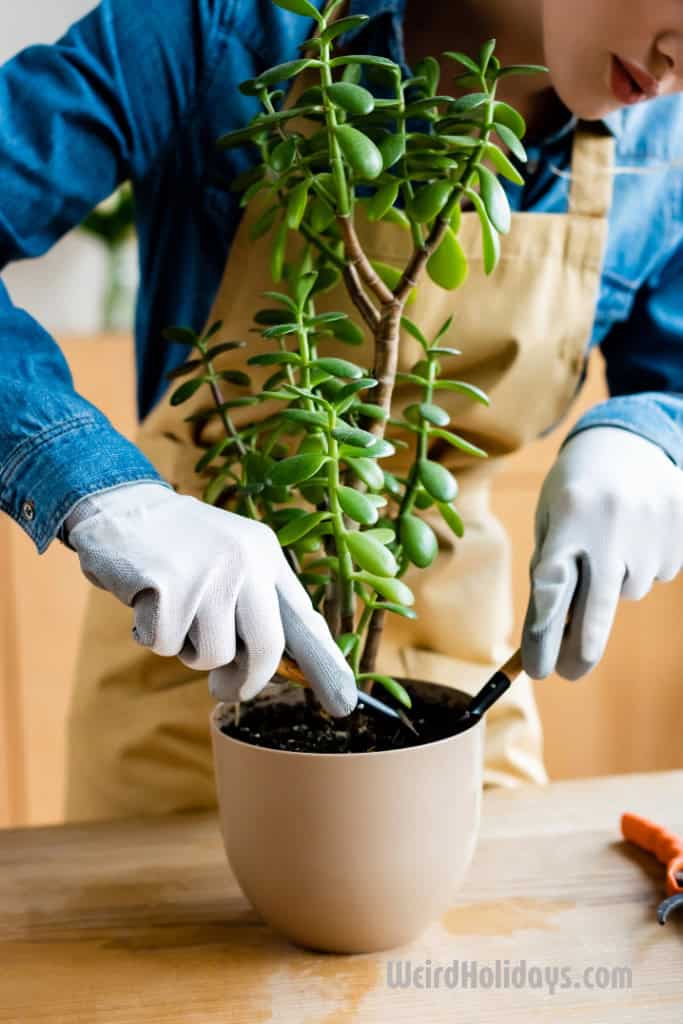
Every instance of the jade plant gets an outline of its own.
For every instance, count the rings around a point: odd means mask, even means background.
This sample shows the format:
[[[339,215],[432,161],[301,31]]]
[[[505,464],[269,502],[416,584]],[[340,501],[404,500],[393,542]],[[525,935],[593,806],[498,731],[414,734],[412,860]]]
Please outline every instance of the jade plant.
[[[259,110],[248,125],[219,139],[219,147],[247,147],[255,161],[232,187],[242,193],[241,205],[259,204],[251,229],[253,239],[271,233],[270,268],[276,290],[265,292],[266,306],[254,311],[254,332],[262,349],[245,355],[248,366],[271,368],[271,375],[257,388],[244,370],[217,368],[217,358],[246,342],[219,340],[220,322],[201,335],[186,327],[167,328],[166,339],[193,347],[193,355],[169,376],[186,377],[170,398],[178,406],[204,387],[210,391],[210,405],[191,415],[195,441],[203,451],[195,469],[206,478],[203,500],[269,523],[351,666],[360,687],[380,684],[407,707],[411,698],[399,682],[376,671],[376,657],[386,614],[415,618],[413,593],[402,578],[411,564],[425,570],[437,556],[437,537],[420,513],[433,505],[459,538],[464,528],[454,503],[457,479],[429,454],[435,439],[479,459],[487,453],[457,434],[439,397],[452,390],[487,405],[487,396],[475,386],[443,374],[442,360],[459,353],[446,343],[450,319],[431,337],[405,314],[424,273],[441,289],[456,290],[467,280],[467,261],[458,240],[461,207],[468,203],[479,217],[485,271],[491,274],[499,258],[500,236],[510,229],[510,207],[497,175],[524,182],[506,152],[524,161],[524,120],[514,108],[496,99],[497,84],[508,75],[546,70],[532,66],[502,66],[494,53],[495,40],[485,42],[476,58],[450,51],[443,56],[456,64],[457,97],[438,93],[441,65],[431,56],[421,61],[407,80],[398,64],[379,56],[336,52],[341,37],[367,20],[363,14],[332,20],[341,0],[331,0],[321,13],[307,0],[273,0],[279,6],[316,21],[319,30],[300,58],[271,68],[240,85],[241,92],[258,100]],[[410,258],[404,267],[369,260],[357,235],[358,217],[400,224],[410,236]],[[358,317],[318,309],[321,295],[344,286]],[[402,329],[420,344],[422,354],[409,373],[396,372]],[[330,341],[358,347],[371,340],[369,365],[325,353]],[[408,450],[407,471],[393,475],[381,465],[399,446]],[[396,384],[411,384],[416,399],[398,413],[391,401]],[[293,106],[283,108],[283,86],[306,74],[306,85]],[[246,426],[234,425],[234,409],[256,407]],[[222,435],[212,444],[203,439],[207,423],[219,423]]]

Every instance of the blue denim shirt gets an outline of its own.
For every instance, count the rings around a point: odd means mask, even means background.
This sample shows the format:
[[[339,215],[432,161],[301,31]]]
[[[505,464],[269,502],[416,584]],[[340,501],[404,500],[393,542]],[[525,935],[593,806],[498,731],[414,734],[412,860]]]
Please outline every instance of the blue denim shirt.
[[[139,415],[143,418],[166,390],[165,372],[183,360],[184,350],[161,341],[163,326],[181,323],[200,328],[207,318],[239,219],[238,197],[228,189],[230,180],[254,159],[246,150],[219,152],[213,144],[220,134],[243,124],[256,112],[256,101],[237,92],[238,83],[269,66],[295,57],[312,24],[263,0],[105,0],[52,46],[30,46],[0,68],[0,269],[11,261],[42,254],[126,178],[134,182],[141,276],[136,318]],[[600,344],[606,357],[611,398],[588,412],[571,432],[595,425],[614,425],[636,432],[658,444],[683,468],[683,176],[679,163],[683,158],[683,99],[673,96],[624,110],[606,119],[615,136],[618,167],[651,172],[617,174],[607,254],[590,345]],[[126,481],[158,479],[156,471],[139,451],[115,431],[105,416],[74,390],[70,371],[57,344],[27,310],[16,308],[0,280],[0,507],[22,525],[42,553],[56,534],[62,520],[81,497]],[[514,207],[541,213],[567,210],[567,181],[552,168],[568,168],[572,124],[532,150],[526,185],[508,190]],[[353,48],[384,53],[404,63],[401,31],[404,0],[352,0],[352,9],[372,15]]]

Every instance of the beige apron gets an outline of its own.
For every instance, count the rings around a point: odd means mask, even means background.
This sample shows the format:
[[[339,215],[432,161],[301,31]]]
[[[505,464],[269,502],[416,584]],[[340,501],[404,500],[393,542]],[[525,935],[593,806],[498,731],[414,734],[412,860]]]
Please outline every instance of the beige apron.
[[[431,453],[457,472],[460,490],[456,504],[465,523],[465,538],[456,540],[437,515],[426,514],[440,540],[440,554],[430,569],[410,571],[405,578],[416,595],[417,620],[388,616],[378,668],[397,675],[434,681],[474,691],[509,654],[512,617],[509,540],[490,508],[490,482],[502,456],[537,438],[565,414],[579,385],[598,292],[610,204],[613,139],[581,130],[574,137],[568,214],[514,213],[510,235],[503,239],[501,264],[489,278],[483,272],[479,224],[475,212],[463,213],[460,238],[470,264],[469,279],[459,292],[446,292],[424,278],[408,314],[431,337],[451,313],[456,313],[448,343],[462,350],[463,356],[444,358],[444,373],[479,385],[492,397],[489,409],[452,393],[440,393],[439,402],[448,406],[457,430],[491,453],[486,462],[464,457],[448,446]],[[175,659],[161,658],[138,646],[131,637],[131,612],[108,593],[92,588],[68,727],[67,818],[79,820],[212,807],[216,803],[207,718],[212,705],[205,674],[194,673]],[[485,782],[502,785],[545,781],[540,725],[529,679],[523,676],[487,715]],[[273,287],[269,272],[270,235],[254,243],[248,233],[257,211],[250,208],[240,224],[208,322],[223,319],[222,339],[252,338],[253,312],[265,304],[261,292]],[[208,403],[201,393],[181,407],[171,407],[167,395],[141,425],[138,443],[167,481],[182,492],[200,495],[203,485],[192,469],[198,456],[183,417]],[[398,225],[359,223],[359,234],[369,256],[401,267],[408,261],[411,234]],[[370,343],[356,349],[326,341],[320,353],[343,355],[371,367]],[[318,309],[343,309],[361,322],[342,289],[335,289]],[[404,334],[399,369],[408,369],[421,355],[416,341]],[[221,357],[220,368],[242,368],[246,355],[241,349]],[[416,399],[410,386],[396,392],[396,409]],[[236,424],[246,424],[254,414],[250,408],[234,411]],[[256,385],[262,383],[273,368],[249,369]],[[399,468],[405,455],[382,461],[386,469]]]

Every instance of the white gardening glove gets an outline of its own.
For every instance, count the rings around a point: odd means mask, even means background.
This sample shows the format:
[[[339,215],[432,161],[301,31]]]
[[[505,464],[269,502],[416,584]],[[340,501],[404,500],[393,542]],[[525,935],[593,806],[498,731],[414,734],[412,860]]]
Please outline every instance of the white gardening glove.
[[[542,487],[536,513],[536,545],[531,564],[531,594],[523,632],[522,652],[525,671],[534,678],[543,678],[555,671],[567,679],[577,679],[595,667],[604,653],[620,597],[639,601],[651,588],[655,580],[671,581],[683,566],[683,473],[657,445],[626,429],[594,426],[577,433],[561,450]],[[569,624],[565,632],[565,622],[573,599]]]
[[[156,483],[137,483],[99,493],[82,500],[66,521],[66,540],[78,553],[82,570],[88,579],[134,609],[134,639],[161,656],[176,656],[191,669],[210,670],[209,687],[215,699],[229,701],[253,698],[274,675],[285,646],[306,675],[323,707],[334,716],[348,715],[356,705],[357,693],[353,675],[321,615],[313,609],[307,593],[290,567],[272,530],[263,524],[214,507]]]

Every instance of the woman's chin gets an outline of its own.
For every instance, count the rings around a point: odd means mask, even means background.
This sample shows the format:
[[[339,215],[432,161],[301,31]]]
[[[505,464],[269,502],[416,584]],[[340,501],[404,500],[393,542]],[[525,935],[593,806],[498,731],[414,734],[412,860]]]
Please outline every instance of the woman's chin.
[[[584,88],[572,88],[572,85],[554,81],[553,86],[561,101],[574,116],[581,120],[590,121],[600,120],[616,110],[621,106],[613,96],[607,95],[597,95],[595,91],[589,92]]]

